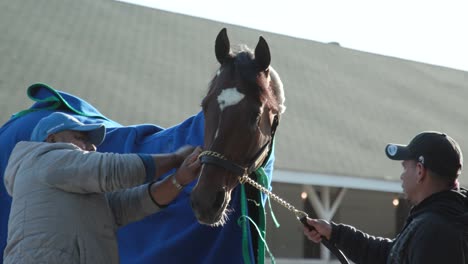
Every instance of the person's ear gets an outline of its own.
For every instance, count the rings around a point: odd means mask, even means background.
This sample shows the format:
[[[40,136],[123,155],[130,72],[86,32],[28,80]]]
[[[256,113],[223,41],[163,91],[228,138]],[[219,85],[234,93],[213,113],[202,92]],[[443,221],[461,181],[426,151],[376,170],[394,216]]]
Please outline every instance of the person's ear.
[[[417,162],[416,165],[416,170],[417,176],[416,174],[417,179],[417,183],[421,183],[425,178],[427,174],[427,170],[425,166],[420,162]]]

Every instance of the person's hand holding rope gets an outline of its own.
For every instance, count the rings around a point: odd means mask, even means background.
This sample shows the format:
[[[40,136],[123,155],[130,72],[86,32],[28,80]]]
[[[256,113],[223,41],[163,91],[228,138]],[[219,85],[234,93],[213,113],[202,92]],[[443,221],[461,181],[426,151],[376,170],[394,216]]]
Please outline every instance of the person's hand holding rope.
[[[310,228],[306,226],[304,226],[304,234],[312,241],[316,243],[320,243],[322,240],[322,238],[327,238],[325,239],[330,240],[331,235],[331,231],[332,229],[330,223],[324,220],[320,219],[315,219],[307,218],[307,223],[314,228]]]

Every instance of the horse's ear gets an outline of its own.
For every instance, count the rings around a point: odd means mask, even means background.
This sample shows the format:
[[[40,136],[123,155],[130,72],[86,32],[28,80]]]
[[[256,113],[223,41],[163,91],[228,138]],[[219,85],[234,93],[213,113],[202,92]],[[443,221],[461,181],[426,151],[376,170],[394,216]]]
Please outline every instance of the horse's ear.
[[[269,66],[271,61],[271,57],[269,47],[267,43],[264,38],[260,36],[259,41],[255,49],[255,59],[260,69],[264,71],[268,69]]]
[[[230,44],[229,39],[227,35],[227,31],[224,27],[218,34],[215,44],[215,51],[216,57],[219,63],[222,64],[229,57],[230,51]]]

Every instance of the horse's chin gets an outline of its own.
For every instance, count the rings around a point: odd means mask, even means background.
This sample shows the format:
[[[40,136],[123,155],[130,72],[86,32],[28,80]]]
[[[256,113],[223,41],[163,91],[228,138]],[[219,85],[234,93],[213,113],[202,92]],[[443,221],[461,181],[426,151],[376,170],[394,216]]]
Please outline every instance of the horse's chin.
[[[227,207],[228,203],[226,201],[225,204],[214,214],[209,216],[207,215],[196,215],[197,219],[200,224],[207,225],[213,227],[224,226],[227,222],[229,219],[229,215],[232,210],[228,208]]]

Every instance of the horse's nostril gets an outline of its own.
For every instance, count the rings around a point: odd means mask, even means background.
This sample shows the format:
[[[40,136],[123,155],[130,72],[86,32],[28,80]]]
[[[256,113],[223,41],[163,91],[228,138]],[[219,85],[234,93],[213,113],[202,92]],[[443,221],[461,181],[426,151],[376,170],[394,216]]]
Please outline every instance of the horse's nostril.
[[[225,198],[225,191],[219,191],[216,193],[216,197],[213,205],[214,208],[221,208],[224,202]]]

